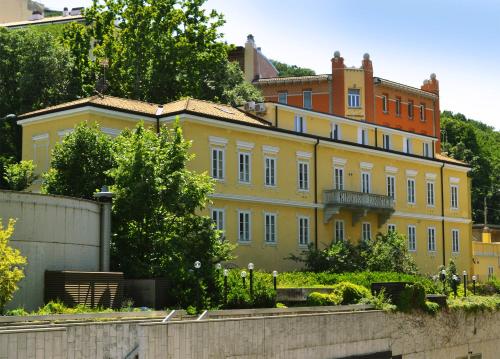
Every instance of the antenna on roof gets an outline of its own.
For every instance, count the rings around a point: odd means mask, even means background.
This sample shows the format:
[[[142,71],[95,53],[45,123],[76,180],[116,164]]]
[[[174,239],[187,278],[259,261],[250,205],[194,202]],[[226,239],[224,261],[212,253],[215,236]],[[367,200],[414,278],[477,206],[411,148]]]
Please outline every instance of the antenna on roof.
[[[95,89],[94,91],[99,95],[99,97],[103,98],[105,92],[108,88],[108,83],[106,80],[106,68],[108,68],[109,64],[109,62],[107,58],[100,60],[100,62],[99,63],[103,70],[103,76],[99,78],[96,82]]]

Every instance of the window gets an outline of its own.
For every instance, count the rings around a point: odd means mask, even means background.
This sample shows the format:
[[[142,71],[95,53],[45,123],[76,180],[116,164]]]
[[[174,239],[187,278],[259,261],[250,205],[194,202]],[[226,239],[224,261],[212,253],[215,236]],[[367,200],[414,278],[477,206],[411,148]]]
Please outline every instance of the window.
[[[415,181],[416,180],[408,178],[410,179],[407,179],[407,202],[410,204],[415,204]]]
[[[332,124],[331,138],[336,140],[340,140],[341,138],[340,126],[337,124]]]
[[[387,230],[388,234],[390,232],[396,232],[396,225],[394,224],[388,224],[387,226]]]
[[[278,95],[278,102],[282,104],[287,104],[287,94],[288,96],[287,92],[279,92]]]
[[[408,102],[408,117],[409,119],[413,119],[413,111],[414,111],[413,109],[414,105],[413,107],[413,102],[414,101],[410,100]]]
[[[390,150],[391,144],[390,138],[391,139],[389,134],[383,134],[383,148],[387,150]]]
[[[246,242],[250,242],[251,235],[250,232],[250,212],[246,211],[239,211],[238,214],[238,241],[241,242],[245,243]]]
[[[401,114],[401,98],[396,98],[396,104],[395,102],[396,112],[396,116],[398,116],[398,118]]]
[[[299,190],[308,191],[309,189],[309,162],[299,161],[298,164],[298,186]]]
[[[295,131],[298,132],[305,133],[306,131],[306,124],[305,120],[302,116],[296,115],[295,118]]]
[[[212,177],[215,179],[223,180],[225,171],[224,170],[224,149],[220,148],[212,148]]]
[[[265,157],[265,185],[268,186],[276,186],[276,158],[272,157]]]
[[[411,251],[416,251],[416,227],[413,225],[409,225],[408,228],[408,250]]]
[[[299,245],[302,246],[307,246],[309,243],[309,217],[299,217],[298,219],[299,241]]]
[[[348,107],[355,108],[359,108],[360,106],[360,90],[358,89],[348,89]]]
[[[345,237],[344,236],[344,221],[342,220],[336,220],[335,223],[335,239],[337,242],[344,241]]]
[[[334,188],[337,190],[343,190],[344,188],[344,169],[340,167],[335,167],[334,170]]]
[[[389,174],[386,178],[387,188],[387,196],[391,197],[394,201],[395,197],[395,177],[390,175]]]
[[[427,182],[426,186],[427,188],[427,206],[433,206],[435,205],[434,194],[434,182]]]
[[[308,90],[309,91],[303,91],[303,107],[306,109],[312,109],[312,91]]]
[[[362,223],[362,239],[363,241],[367,241],[371,239],[371,224],[369,223]]]
[[[457,229],[453,229],[452,232],[452,252],[454,253],[458,253],[459,251],[459,230]]]
[[[458,186],[456,185],[451,185],[451,190],[450,194],[451,198],[451,208],[454,209],[458,209]]]
[[[362,172],[361,180],[361,184],[362,192],[365,193],[370,193],[370,177],[371,177],[369,172]]]
[[[215,230],[224,231],[224,210],[222,209],[212,209],[211,212],[211,217],[214,223]]]
[[[419,108],[420,120],[420,121],[424,121],[426,120],[425,113],[425,104],[420,104]]]
[[[239,155],[239,164],[238,162],[239,170],[239,174],[238,178],[240,183],[250,183],[250,153],[246,152],[240,152]]]
[[[404,137],[403,140],[403,152],[410,154],[412,153],[412,146],[411,139],[406,137]]]
[[[488,280],[492,279],[494,276],[494,267],[492,266],[488,266]]]
[[[385,113],[389,112],[388,111],[388,96],[384,94],[382,97],[382,111]]]
[[[424,142],[423,145],[423,156],[428,157],[432,157],[431,147],[429,143],[428,142]]]
[[[368,130],[361,128],[359,128],[358,131],[358,143],[360,144],[367,145],[368,143]]]
[[[428,230],[428,251],[431,252],[435,252],[436,250],[435,227],[429,227]]]
[[[270,213],[266,213],[265,216],[265,242],[268,243],[276,243],[276,218],[277,218],[276,214]]]

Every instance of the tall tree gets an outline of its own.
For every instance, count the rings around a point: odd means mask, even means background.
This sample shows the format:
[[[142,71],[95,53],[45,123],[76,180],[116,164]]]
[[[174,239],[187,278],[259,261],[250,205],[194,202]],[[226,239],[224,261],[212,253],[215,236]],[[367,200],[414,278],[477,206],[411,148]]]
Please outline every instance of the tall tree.
[[[315,71],[311,69],[307,68],[303,68],[296,65],[291,65],[274,60],[270,60],[275,67],[278,71],[278,76],[281,77],[302,76],[315,75]]]

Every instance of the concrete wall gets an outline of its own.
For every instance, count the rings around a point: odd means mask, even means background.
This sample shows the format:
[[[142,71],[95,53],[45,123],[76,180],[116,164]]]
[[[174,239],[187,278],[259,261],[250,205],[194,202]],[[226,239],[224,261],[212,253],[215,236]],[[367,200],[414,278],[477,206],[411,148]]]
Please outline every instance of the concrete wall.
[[[379,311],[286,315],[286,308],[280,316],[189,321],[143,323],[145,321],[97,322],[62,325],[35,329],[14,327],[10,329],[0,328],[0,358],[31,358],[35,352],[37,358],[123,358],[139,344],[138,353],[140,358],[288,358],[343,358],[356,355],[360,356],[379,352],[392,352],[392,356],[402,355],[402,359],[456,359],[466,357],[469,352],[482,355],[482,359],[497,359],[500,346],[500,312],[471,314],[459,313],[443,313],[434,317],[427,315],[392,314]]]
[[[0,218],[5,226],[10,218],[17,219],[11,244],[27,257],[27,265],[25,269],[25,277],[20,283],[20,289],[15,295],[13,301],[8,304],[8,308],[23,306],[28,310],[34,309],[43,304],[44,278],[44,270],[66,270],[99,271],[99,261],[100,239],[99,231],[100,221],[100,206],[94,202],[65,197],[20,192],[0,191]]]

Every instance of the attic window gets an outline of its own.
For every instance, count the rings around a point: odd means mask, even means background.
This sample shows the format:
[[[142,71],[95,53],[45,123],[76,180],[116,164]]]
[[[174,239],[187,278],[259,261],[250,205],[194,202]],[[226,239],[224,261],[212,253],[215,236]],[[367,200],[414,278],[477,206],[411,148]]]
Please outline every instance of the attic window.
[[[215,107],[215,108],[223,112],[230,114],[234,114],[234,112],[225,108],[220,107],[216,106]]]

